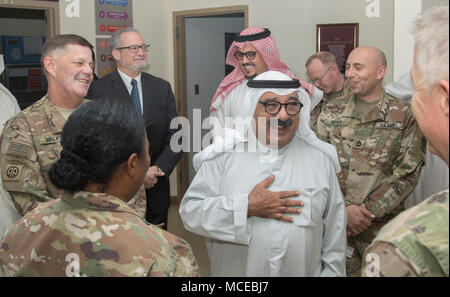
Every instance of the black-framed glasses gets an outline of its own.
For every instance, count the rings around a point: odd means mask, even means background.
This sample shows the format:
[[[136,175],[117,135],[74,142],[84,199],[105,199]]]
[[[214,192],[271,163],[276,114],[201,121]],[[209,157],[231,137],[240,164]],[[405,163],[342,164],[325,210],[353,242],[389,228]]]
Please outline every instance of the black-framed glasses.
[[[329,66],[329,67],[323,75],[318,78],[310,80],[311,83],[315,83],[323,81],[322,80],[326,75],[332,67],[333,66]]]
[[[249,60],[254,60],[256,57],[256,52],[254,51],[250,51],[244,52],[236,51],[234,54],[235,58],[240,61],[242,61],[245,55]]]
[[[143,44],[141,45],[133,45],[126,47],[121,47],[117,48],[118,50],[127,49],[132,53],[136,53],[140,50],[138,49],[142,49],[143,52],[147,52],[149,49],[150,45],[148,44]]]
[[[294,116],[298,114],[303,106],[303,104],[299,102],[279,103],[281,102],[274,101],[270,101],[268,102],[258,102],[263,105],[264,105],[266,113],[270,115],[277,115],[280,111],[282,107],[283,106],[284,106],[287,114],[291,116]]]

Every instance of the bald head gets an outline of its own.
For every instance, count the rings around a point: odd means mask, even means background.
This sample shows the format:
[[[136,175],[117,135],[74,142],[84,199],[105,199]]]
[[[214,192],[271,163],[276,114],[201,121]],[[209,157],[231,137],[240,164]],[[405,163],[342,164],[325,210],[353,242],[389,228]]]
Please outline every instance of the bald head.
[[[380,50],[374,47],[367,46],[363,46],[355,49],[351,52],[347,60],[346,67],[346,77],[349,82],[350,90],[360,99],[369,102],[378,100],[380,98],[382,91],[382,81],[386,73],[386,69],[387,63],[385,54]]]
[[[366,56],[369,60],[377,66],[387,66],[387,59],[384,53],[384,52],[377,48],[369,46],[360,46],[362,47],[355,48],[350,54],[350,55],[354,54],[356,55],[357,54]]]

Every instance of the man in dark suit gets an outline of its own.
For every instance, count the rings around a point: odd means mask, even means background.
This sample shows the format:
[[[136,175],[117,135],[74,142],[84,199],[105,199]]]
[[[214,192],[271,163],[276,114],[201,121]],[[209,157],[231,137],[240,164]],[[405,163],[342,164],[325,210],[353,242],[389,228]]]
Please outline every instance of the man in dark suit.
[[[147,66],[147,52],[149,48],[138,31],[132,28],[127,28],[115,32],[111,39],[112,55],[116,63],[117,70],[92,83],[86,98],[95,99],[105,97],[116,97],[132,101],[138,111],[142,113],[147,127],[147,135],[150,145],[151,164],[144,182],[147,200],[146,217],[147,221],[153,224],[164,224],[163,228],[167,230],[167,219],[170,202],[170,191],[169,176],[179,160],[182,154],[173,152],[170,146],[170,139],[178,130],[170,128],[170,121],[177,116],[174,96],[170,85],[167,81],[141,71]]]

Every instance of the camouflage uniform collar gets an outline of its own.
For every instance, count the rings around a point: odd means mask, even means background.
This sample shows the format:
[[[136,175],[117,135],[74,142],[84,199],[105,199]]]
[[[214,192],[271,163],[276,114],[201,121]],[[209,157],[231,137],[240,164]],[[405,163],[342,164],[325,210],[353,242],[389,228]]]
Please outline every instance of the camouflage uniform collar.
[[[137,215],[135,211],[131,208],[123,201],[115,196],[109,195],[105,193],[95,193],[80,191],[75,193],[71,193],[65,192],[61,199],[71,204],[79,207],[84,208],[107,211],[124,212],[128,212]]]
[[[53,133],[58,133],[58,132],[62,133],[62,130],[64,125],[66,121],[64,117],[58,110],[54,104],[53,104],[48,96],[48,94],[46,94],[43,99],[43,106],[45,113],[47,117],[49,126]]]
[[[344,82],[341,90],[336,92],[333,92],[328,95],[324,95],[324,98],[326,102],[329,102],[333,100],[347,95],[348,94],[352,94],[349,92],[348,81],[344,79]]]
[[[364,116],[359,113],[356,108],[356,99],[357,101],[356,95],[351,95],[349,99],[348,103],[342,115],[344,117],[355,118],[360,120],[363,122],[369,122],[374,121],[385,120],[386,116],[386,110],[389,111],[388,101],[389,97],[383,88],[381,98],[375,108],[366,115]]]

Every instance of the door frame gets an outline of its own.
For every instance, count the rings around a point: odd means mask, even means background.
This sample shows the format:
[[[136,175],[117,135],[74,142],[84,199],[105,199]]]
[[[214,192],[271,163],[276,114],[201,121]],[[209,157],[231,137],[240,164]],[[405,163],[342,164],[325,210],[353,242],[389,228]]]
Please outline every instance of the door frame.
[[[178,115],[187,118],[187,91],[186,80],[187,76],[186,71],[186,37],[185,22],[186,18],[199,17],[210,17],[227,15],[228,14],[243,13],[244,17],[244,27],[248,27],[248,5],[244,5],[240,6],[233,6],[202,9],[179,11],[173,12],[173,33],[174,55],[174,90]],[[184,153],[177,166],[177,202],[180,202],[188,188],[189,184],[189,178],[188,153]]]
[[[45,10],[46,26],[46,39],[51,38],[59,34],[60,30],[59,2],[42,1],[20,0],[15,0],[13,1],[6,1],[0,2],[0,7],[11,8],[29,9],[40,10]]]

